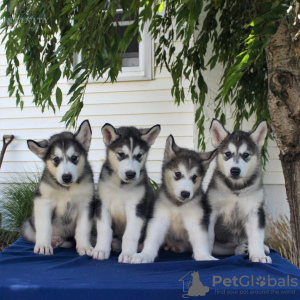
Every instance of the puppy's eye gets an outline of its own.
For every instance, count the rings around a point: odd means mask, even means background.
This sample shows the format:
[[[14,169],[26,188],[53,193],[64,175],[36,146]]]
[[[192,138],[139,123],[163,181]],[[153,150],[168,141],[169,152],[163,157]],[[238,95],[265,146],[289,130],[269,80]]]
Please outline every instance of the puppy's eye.
[[[194,174],[192,177],[192,181],[195,183],[198,177],[198,175]]]
[[[121,151],[117,153],[117,156],[122,159],[122,158],[126,157],[125,156],[124,152]]]
[[[54,164],[57,165],[58,165],[60,161],[59,157],[54,157],[53,160]]]
[[[71,160],[73,163],[77,162],[78,156],[74,155],[72,155],[71,158]]]
[[[226,151],[228,152],[225,152],[225,156],[228,158],[230,158],[232,155],[230,151]]]
[[[181,177],[181,172],[177,171],[176,173],[175,171],[175,177],[176,179],[180,179]]]
[[[246,152],[242,154],[243,158],[246,159],[250,156],[250,154]]]
[[[140,153],[136,155],[136,157],[137,159],[141,159],[143,155],[143,153]]]

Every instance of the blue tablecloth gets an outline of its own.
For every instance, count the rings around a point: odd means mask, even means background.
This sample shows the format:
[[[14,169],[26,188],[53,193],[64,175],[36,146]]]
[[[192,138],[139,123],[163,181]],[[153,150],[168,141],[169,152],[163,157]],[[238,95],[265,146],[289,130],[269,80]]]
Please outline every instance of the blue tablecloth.
[[[224,298],[233,299],[284,299],[300,299],[300,270],[272,250],[271,255],[274,264],[251,263],[246,256],[239,256],[223,257],[218,261],[197,262],[192,259],[190,253],[179,254],[161,251],[156,263],[139,265],[121,264],[117,262],[118,254],[113,252],[110,259],[105,261],[97,261],[87,256],[79,257],[74,249],[54,249],[54,255],[48,256],[37,255],[33,253],[33,244],[26,242],[22,238],[0,253],[0,300],[12,299],[16,300],[33,299],[45,300],[50,299],[145,299],[181,299],[185,298],[200,299]]]

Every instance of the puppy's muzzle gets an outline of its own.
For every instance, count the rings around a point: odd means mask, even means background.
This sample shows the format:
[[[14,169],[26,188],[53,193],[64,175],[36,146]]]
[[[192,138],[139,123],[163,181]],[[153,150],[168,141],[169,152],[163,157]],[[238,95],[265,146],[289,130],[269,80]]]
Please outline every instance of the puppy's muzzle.
[[[134,171],[127,171],[126,173],[125,171],[126,178],[129,180],[133,180],[136,176],[136,172]]]
[[[190,192],[186,191],[182,191],[181,194],[181,199],[184,200],[188,199],[190,196]]]
[[[234,167],[232,168],[231,168],[230,172],[232,177],[234,178],[238,178],[241,172],[240,168]]]
[[[63,174],[62,177],[62,181],[66,184],[70,184],[72,180],[72,175],[68,173],[67,174]]]

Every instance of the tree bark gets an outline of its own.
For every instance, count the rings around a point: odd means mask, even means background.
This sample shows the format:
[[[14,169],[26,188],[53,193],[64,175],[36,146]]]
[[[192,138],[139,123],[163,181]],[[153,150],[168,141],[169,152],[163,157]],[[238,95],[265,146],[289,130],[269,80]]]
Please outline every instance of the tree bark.
[[[299,57],[297,56],[299,49],[299,41],[292,40],[294,34],[287,22],[283,22],[279,27],[277,33],[272,37],[271,42],[266,51],[267,56],[268,76],[269,87],[268,88],[268,104],[271,121],[270,125],[277,144],[280,151],[279,157],[282,165],[288,202],[290,209],[290,218],[293,242],[294,247],[293,252],[295,256],[293,260],[299,267],[300,257],[300,228],[299,224],[300,220],[300,80]]]

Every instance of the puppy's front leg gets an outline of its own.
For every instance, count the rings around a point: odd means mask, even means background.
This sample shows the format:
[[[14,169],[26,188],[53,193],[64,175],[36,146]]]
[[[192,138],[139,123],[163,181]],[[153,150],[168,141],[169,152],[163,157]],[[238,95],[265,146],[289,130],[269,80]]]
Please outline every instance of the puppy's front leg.
[[[144,243],[144,247],[141,253],[137,253],[132,256],[131,263],[135,264],[144,263],[152,263],[156,257],[159,249],[165,239],[166,234],[170,225],[170,215],[166,209],[158,208],[155,212],[154,217],[149,221],[146,234],[146,239]]]
[[[201,225],[199,220],[198,218],[194,218],[191,216],[189,216],[183,220],[184,222],[185,227],[188,233],[190,243],[191,243],[193,250],[193,255],[194,259],[199,261],[202,260],[217,260],[216,258],[211,255],[209,242],[208,235],[208,230]]]
[[[270,257],[265,255],[264,238],[264,224],[260,224],[259,217],[258,212],[259,211],[255,210],[250,213],[250,214],[247,219],[246,226],[246,231],[248,239],[248,241],[249,259],[253,262],[272,263],[272,261]]]
[[[210,217],[208,228],[208,234],[209,252],[211,253],[213,252],[215,237],[215,233],[214,229],[216,221],[216,212],[213,212]]]
[[[107,208],[103,205],[102,204],[101,210],[96,214],[97,222],[97,242],[95,247],[92,251],[92,257],[95,259],[101,260],[108,259],[111,251],[111,245],[113,232],[111,226],[112,228],[112,219],[110,214]]]
[[[42,254],[47,255],[53,254],[53,249],[51,245],[52,231],[52,226],[51,221],[53,208],[52,205],[51,200],[35,199],[34,202],[34,213],[36,233],[36,243],[34,248],[34,252],[38,254]]]
[[[119,256],[118,261],[121,263],[130,263],[131,259],[131,256],[137,252],[138,242],[139,241],[142,228],[143,224],[144,224],[144,220],[138,216],[137,217],[136,210],[136,206],[134,205],[128,205],[126,208],[126,228],[124,234],[122,238],[122,251],[120,255]]]
[[[91,233],[92,221],[90,217],[90,210],[89,203],[84,204],[86,205],[80,207],[76,222],[75,236],[76,244],[76,249],[79,255],[81,256],[85,254],[90,255],[91,255],[92,250],[92,246],[90,241],[91,237]]]

